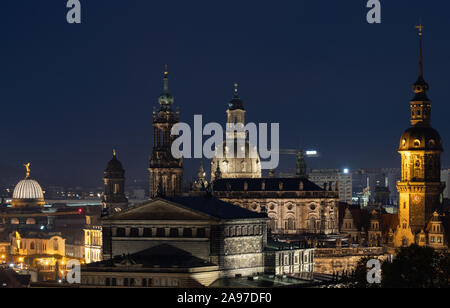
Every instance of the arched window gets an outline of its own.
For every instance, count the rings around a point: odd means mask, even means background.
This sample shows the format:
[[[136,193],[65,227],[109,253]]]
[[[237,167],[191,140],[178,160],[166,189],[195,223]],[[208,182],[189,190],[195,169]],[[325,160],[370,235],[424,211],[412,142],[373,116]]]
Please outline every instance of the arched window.
[[[291,217],[287,219],[287,230],[295,230],[295,219]]]

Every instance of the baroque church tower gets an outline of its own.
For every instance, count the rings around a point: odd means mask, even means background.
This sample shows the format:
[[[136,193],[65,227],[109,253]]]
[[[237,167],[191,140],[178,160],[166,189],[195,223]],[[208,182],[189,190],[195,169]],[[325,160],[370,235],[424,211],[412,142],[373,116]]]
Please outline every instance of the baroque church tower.
[[[113,150],[113,155],[112,159],[108,162],[107,166],[104,172],[104,192],[102,198],[103,214],[105,215],[119,211],[127,207],[128,205],[128,200],[125,195],[125,172],[120,161],[117,159],[117,155],[115,150]]]
[[[435,246],[439,243],[443,245],[444,238],[442,234],[432,234],[429,229],[430,223],[439,219],[439,215],[444,184],[440,180],[440,157],[443,150],[441,138],[438,132],[431,127],[431,103],[427,95],[429,87],[423,76],[422,39],[422,28],[420,24],[419,28],[419,76],[413,86],[414,96],[410,103],[411,127],[404,132],[400,140],[399,151],[401,158],[401,181],[396,184],[399,192],[399,224],[394,235],[394,247],[408,246],[414,243],[423,246]]]
[[[211,181],[217,178],[261,178],[261,167],[260,158],[256,146],[252,145],[247,139],[247,131],[228,129],[228,127],[239,126],[245,127],[245,110],[241,99],[238,94],[238,84],[234,84],[234,95],[232,99],[229,103],[226,111],[227,115],[227,120],[226,139],[223,144],[217,147],[214,158],[211,163]],[[238,149],[239,146],[244,148]]]
[[[151,154],[149,171],[150,175],[150,198],[161,196],[169,196],[181,195],[182,191],[183,167],[182,162],[182,158],[178,159],[174,158],[171,152],[171,146],[176,136],[171,135],[171,130],[174,125],[179,122],[179,111],[174,112],[172,106],[174,99],[169,91],[168,82],[168,72],[166,66],[163,80],[164,84],[163,91],[158,100],[160,106],[159,111],[153,110],[153,149]]]

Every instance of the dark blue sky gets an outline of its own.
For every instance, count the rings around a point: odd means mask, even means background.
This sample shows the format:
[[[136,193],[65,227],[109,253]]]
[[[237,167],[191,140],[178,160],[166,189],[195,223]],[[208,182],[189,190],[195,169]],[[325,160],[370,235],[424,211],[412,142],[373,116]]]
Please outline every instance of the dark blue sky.
[[[171,89],[183,121],[191,122],[194,114],[204,114],[204,121],[224,122],[227,103],[232,98],[232,84],[238,81],[247,112],[247,120],[257,122],[280,122],[282,148],[313,147],[322,152],[322,158],[309,162],[312,167],[352,168],[399,167],[399,158],[396,149],[402,131],[409,127],[409,101],[412,97],[411,85],[417,77],[417,33],[414,27],[421,16],[425,26],[424,47],[425,79],[430,83],[433,114],[433,126],[441,133],[445,147],[450,144],[449,102],[450,55],[450,3],[446,1],[382,1],[382,25],[366,24],[366,0],[344,1],[188,1],[82,0],[82,25],[66,24],[66,0],[2,0],[0,6],[0,94],[2,127],[1,132],[0,176],[16,181],[24,174],[22,164],[31,160],[33,175],[42,182],[66,185],[101,185],[102,172],[114,146],[127,171],[128,180],[147,178],[148,156],[151,151],[151,114],[162,88],[161,76],[164,63],[169,65]],[[185,161],[187,179],[198,166],[198,161]],[[286,170],[295,161],[290,157],[282,166]],[[449,166],[450,161],[445,152],[442,165]]]

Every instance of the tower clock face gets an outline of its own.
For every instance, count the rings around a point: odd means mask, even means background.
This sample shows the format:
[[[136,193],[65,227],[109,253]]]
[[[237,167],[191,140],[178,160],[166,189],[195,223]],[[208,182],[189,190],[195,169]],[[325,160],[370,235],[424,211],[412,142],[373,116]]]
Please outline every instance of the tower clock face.
[[[421,200],[422,199],[421,196],[417,195],[416,195],[414,196],[413,197],[413,202],[415,203],[419,203]]]

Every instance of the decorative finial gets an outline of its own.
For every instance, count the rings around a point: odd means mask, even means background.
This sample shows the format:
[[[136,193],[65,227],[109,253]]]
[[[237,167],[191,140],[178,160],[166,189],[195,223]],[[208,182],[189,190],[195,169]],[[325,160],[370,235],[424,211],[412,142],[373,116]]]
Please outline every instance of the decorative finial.
[[[113,157],[116,157],[117,153],[116,149],[113,149]]]
[[[26,178],[27,180],[30,176],[30,165],[32,164],[28,163],[26,164],[24,164],[24,165],[26,169]]]
[[[419,33],[418,32],[419,38],[419,74],[419,78],[422,77],[423,77],[423,60],[422,47],[422,43],[423,29],[424,27],[420,21],[419,25],[416,26],[416,29],[418,29]]]
[[[164,80],[163,93],[167,93],[169,92],[168,81],[168,68],[167,64],[165,64],[164,73],[163,82]]]
[[[234,83],[234,92],[235,96],[238,96],[238,83]]]

